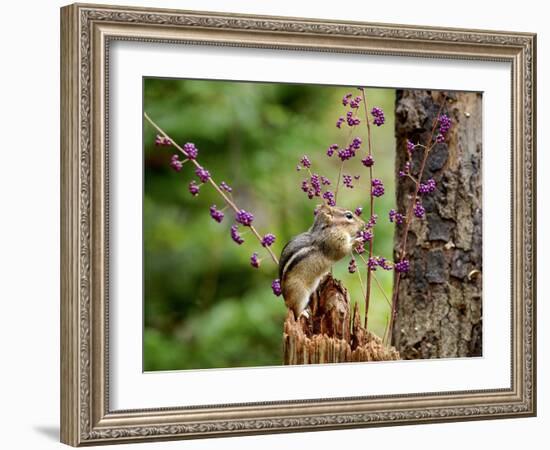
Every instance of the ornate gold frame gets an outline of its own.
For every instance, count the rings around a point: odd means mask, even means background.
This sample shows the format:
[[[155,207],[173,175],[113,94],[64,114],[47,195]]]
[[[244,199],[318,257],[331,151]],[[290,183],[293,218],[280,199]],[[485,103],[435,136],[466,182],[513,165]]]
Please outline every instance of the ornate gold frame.
[[[535,225],[535,98],[536,38],[534,34],[303,19],[75,4],[61,9],[61,242],[61,441],[74,446],[152,440],[320,430],[357,427],[527,416],[536,414],[535,262],[536,258]],[[366,398],[332,399],[153,410],[113,411],[109,409],[108,378],[108,272],[107,268],[108,186],[106,135],[108,131],[106,105],[109,45],[112,40],[128,40],[208,44],[212,45],[462,59],[507,61],[512,66],[512,261],[512,384],[509,389],[440,393],[429,393]]]

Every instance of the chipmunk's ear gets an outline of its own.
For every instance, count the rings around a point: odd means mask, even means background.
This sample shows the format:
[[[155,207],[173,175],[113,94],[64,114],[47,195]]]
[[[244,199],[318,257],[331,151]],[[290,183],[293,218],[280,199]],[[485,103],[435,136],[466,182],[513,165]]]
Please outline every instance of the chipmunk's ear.
[[[314,210],[314,215],[316,215],[320,212],[327,212],[329,211],[329,207],[327,204],[323,203],[323,204],[317,204]]]
[[[319,204],[321,205],[317,205],[314,211],[314,214],[316,218],[316,221],[321,220],[325,222],[328,222],[332,220],[333,216],[331,207],[326,204]]]

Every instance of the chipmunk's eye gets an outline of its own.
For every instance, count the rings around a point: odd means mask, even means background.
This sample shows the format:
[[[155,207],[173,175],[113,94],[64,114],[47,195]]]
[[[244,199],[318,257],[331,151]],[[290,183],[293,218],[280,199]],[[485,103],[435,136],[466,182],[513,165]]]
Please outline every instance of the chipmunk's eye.
[[[353,214],[349,211],[348,210],[345,214],[345,216],[348,220],[352,220],[353,218]]]

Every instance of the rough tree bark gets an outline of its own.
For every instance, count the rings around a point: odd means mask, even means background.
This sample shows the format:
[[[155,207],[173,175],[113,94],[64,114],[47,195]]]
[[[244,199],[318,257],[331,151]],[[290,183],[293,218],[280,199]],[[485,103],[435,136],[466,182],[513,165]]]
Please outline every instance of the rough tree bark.
[[[386,347],[380,338],[363,329],[358,306],[356,302],[352,316],[350,312],[350,305],[349,294],[340,282],[334,279],[329,275],[321,282],[319,287],[312,297],[310,303],[311,314],[309,318],[301,317],[296,321],[293,313],[289,310],[284,324],[283,345],[283,361],[286,365],[389,360],[401,359],[398,353],[393,347]]]
[[[447,142],[435,145],[428,158],[423,180],[433,177],[437,183],[437,191],[422,198],[426,213],[426,220],[414,220],[409,230],[407,249],[411,265],[409,273],[401,278],[396,321],[393,332],[393,342],[404,359],[476,356],[482,355],[482,315],[481,288],[482,266],[482,205],[481,201],[482,163],[481,95],[476,93],[449,93],[443,111],[451,117],[453,124]],[[397,167],[402,167],[406,159],[406,139],[424,144],[429,141],[433,121],[444,98],[440,91],[398,90],[396,100]],[[397,183],[397,207],[405,212],[413,186],[412,182]],[[421,151],[417,149],[413,158],[413,173],[420,165]],[[397,251],[403,229],[396,228],[395,247]]]

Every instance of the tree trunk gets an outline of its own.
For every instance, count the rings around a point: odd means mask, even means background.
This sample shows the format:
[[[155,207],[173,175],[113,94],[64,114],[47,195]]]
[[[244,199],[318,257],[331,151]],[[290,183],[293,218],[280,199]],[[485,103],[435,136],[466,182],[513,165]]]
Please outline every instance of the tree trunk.
[[[312,297],[310,303],[310,318],[302,316],[296,321],[293,313],[289,310],[284,324],[283,347],[284,356],[283,360],[285,365],[389,360],[400,360],[399,353],[392,347],[385,347],[380,338],[364,329],[361,324],[361,320],[357,302],[351,317],[349,295],[341,283],[329,275],[321,282],[319,287]]]
[[[396,322],[393,331],[393,342],[404,359],[476,356],[482,355],[482,303],[481,299],[482,257],[482,201],[481,192],[482,170],[482,115],[481,94],[449,92],[443,110],[452,120],[453,125],[445,143],[436,144],[429,154],[423,179],[434,178],[438,186],[435,193],[421,197],[427,218],[412,220],[407,241],[407,254],[410,260],[410,271],[400,280]],[[444,99],[442,93],[437,91],[397,90],[396,99],[397,171],[406,161],[406,139],[424,144],[429,142],[433,122]],[[406,211],[413,188],[413,182],[400,181],[397,190],[397,206],[399,211]],[[418,148],[413,155],[413,172],[419,168],[422,152]],[[396,228],[395,247],[396,252],[404,230],[402,226]]]

